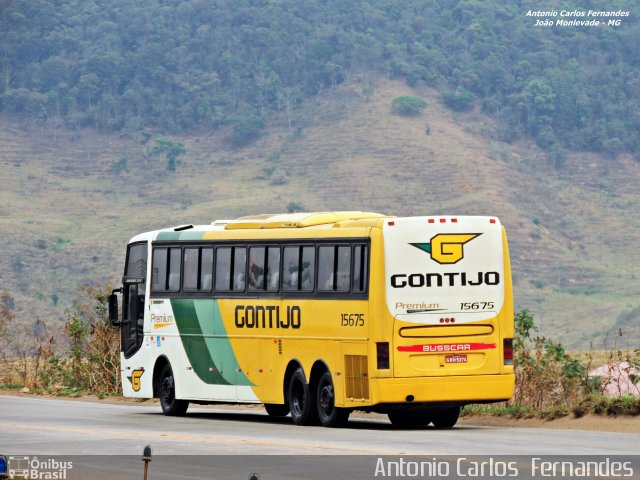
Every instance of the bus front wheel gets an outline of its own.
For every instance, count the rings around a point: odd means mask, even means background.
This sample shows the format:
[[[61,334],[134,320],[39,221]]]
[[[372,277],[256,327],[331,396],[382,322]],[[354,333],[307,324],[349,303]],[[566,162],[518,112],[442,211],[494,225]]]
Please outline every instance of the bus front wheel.
[[[330,372],[326,372],[320,377],[317,388],[317,401],[318,414],[320,422],[324,427],[337,428],[345,426],[348,422],[348,418],[350,413],[348,409],[335,407],[335,397],[334,388]]]
[[[175,392],[175,382],[171,366],[167,364],[163,369],[160,378],[159,398],[163,413],[168,416],[181,416],[186,413],[189,403],[187,400],[182,400],[176,399]]]
[[[295,425],[312,425],[317,423],[317,414],[315,396],[311,394],[311,390],[307,382],[302,368],[297,368],[293,373],[289,382],[288,395],[288,400],[291,416]]]

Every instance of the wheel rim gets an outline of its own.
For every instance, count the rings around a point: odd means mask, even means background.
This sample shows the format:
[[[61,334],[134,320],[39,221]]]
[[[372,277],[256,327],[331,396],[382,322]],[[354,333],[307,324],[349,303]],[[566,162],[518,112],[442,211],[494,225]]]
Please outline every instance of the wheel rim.
[[[292,385],[291,390],[292,395],[291,402],[291,414],[298,417],[301,416],[304,409],[305,404],[304,391],[303,387],[299,381],[295,381]]]
[[[320,389],[319,401],[320,409],[323,415],[327,417],[331,416],[333,412],[334,408],[334,394],[333,385],[324,383]]]
[[[164,405],[169,406],[173,405],[174,399],[174,384],[172,376],[168,376],[163,379],[162,386],[162,401]]]

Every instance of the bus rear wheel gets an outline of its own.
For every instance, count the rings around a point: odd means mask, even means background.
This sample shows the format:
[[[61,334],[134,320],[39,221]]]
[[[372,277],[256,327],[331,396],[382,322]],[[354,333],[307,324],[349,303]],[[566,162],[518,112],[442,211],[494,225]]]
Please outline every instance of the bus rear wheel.
[[[318,419],[315,398],[307,382],[302,368],[297,368],[293,373],[289,382],[288,395],[288,400],[291,416],[295,425],[312,425],[317,424]]]
[[[190,403],[186,400],[180,400],[175,398],[175,381],[171,367],[168,363],[163,369],[160,377],[159,396],[161,407],[164,414],[168,416],[181,416],[185,414]]]
[[[407,428],[408,427],[417,427],[426,426],[430,424],[432,420],[430,415],[428,413],[419,411],[392,411],[388,413],[388,417],[392,424],[397,427]]]
[[[433,415],[433,425],[438,429],[445,429],[452,428],[456,424],[459,417],[461,407],[453,407],[453,408],[445,410],[438,412]]]
[[[342,427],[347,424],[350,411],[347,409],[335,406],[335,397],[334,388],[330,372],[326,372],[320,377],[317,388],[317,401],[318,414],[320,422],[324,427],[337,428]]]

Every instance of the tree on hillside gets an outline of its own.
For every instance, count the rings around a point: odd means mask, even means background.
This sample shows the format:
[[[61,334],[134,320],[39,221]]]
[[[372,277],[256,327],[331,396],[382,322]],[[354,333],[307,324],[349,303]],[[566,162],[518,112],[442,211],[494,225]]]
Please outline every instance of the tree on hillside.
[[[180,163],[179,157],[186,153],[186,148],[184,144],[176,141],[166,136],[161,136],[156,139],[156,145],[149,149],[149,155],[156,155],[160,153],[165,153],[168,162],[167,167],[168,171],[175,172],[178,164]]]
[[[443,102],[450,108],[456,111],[465,111],[471,109],[476,98],[473,93],[463,87],[459,87],[454,91],[447,92],[442,95]]]
[[[229,141],[234,148],[240,148],[249,144],[256,140],[260,135],[262,131],[265,127],[265,123],[262,117],[252,114],[246,114],[244,115],[234,115],[230,117],[229,122],[232,128],[232,132]]]

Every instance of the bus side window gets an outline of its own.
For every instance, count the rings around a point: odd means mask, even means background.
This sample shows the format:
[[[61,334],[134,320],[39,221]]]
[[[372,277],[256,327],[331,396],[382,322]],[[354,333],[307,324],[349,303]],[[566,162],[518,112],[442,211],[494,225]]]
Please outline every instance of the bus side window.
[[[181,248],[169,248],[169,271],[167,285],[167,291],[176,292],[180,290],[180,283],[181,261]]]
[[[176,247],[171,248],[154,248],[153,252],[152,269],[152,291],[161,292],[169,291],[174,292],[179,291],[180,287],[181,255],[181,249]]]
[[[300,283],[299,281],[300,290],[311,291],[314,289],[315,270],[315,247],[311,246],[302,246],[301,262]]]
[[[233,247],[233,286],[232,291],[244,291],[245,289],[246,272],[247,256],[246,251],[246,247]]]
[[[351,260],[351,247],[349,246],[342,245],[336,247],[337,251],[337,255],[335,279],[335,291],[348,292],[350,288]]]
[[[354,251],[353,255],[354,259],[353,264],[354,265],[353,272],[353,292],[361,293],[366,291],[367,287],[366,283],[367,281],[368,255],[368,250],[366,245],[359,244],[354,246]]]
[[[184,248],[183,265],[183,288],[187,291],[211,291],[213,276],[213,248],[192,247],[194,248]]]
[[[297,290],[298,284],[298,271],[299,251],[299,247],[295,246],[284,246],[283,261],[283,289],[288,291]]]
[[[168,252],[168,248],[153,248],[152,273],[152,286],[151,284],[152,291],[164,291],[166,287],[167,260]]]
[[[184,290],[197,290],[199,277],[198,273],[199,263],[199,248],[185,248],[184,251],[183,267],[184,277]]]
[[[211,291],[212,287],[213,273],[213,248],[201,248],[200,267],[200,291]]]
[[[283,261],[283,289],[287,291],[311,291],[314,289],[315,275],[315,246],[288,246],[284,248]]]
[[[232,247],[218,247],[216,250],[215,273],[215,290],[222,291],[227,291],[231,290],[231,255]]]
[[[351,247],[347,245],[328,245],[318,247],[318,290],[329,292],[335,291],[340,292],[348,292],[350,288],[351,264]]]
[[[250,247],[249,252],[249,263],[248,276],[249,290],[265,290],[265,247]]]
[[[273,292],[278,290],[279,286],[280,268],[280,247],[267,247],[267,266],[266,264],[267,275],[266,279],[267,285],[267,291]]]
[[[323,291],[333,291],[334,283],[334,258],[335,248],[332,244],[331,246],[320,246],[318,249],[318,290]]]

